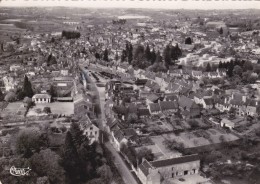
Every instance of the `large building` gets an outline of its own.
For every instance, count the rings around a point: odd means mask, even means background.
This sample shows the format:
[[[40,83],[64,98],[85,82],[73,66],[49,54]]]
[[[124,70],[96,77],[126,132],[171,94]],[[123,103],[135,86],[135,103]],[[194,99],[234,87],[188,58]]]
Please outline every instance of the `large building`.
[[[137,171],[139,179],[140,179],[143,184],[160,184],[162,180],[165,180],[171,178],[177,178],[184,177],[187,175],[191,175],[198,174],[200,167],[200,159],[198,155],[194,154],[194,155],[183,156],[181,157],[173,158],[162,160],[153,161],[149,162],[150,161],[144,160],[138,167],[138,171]]]

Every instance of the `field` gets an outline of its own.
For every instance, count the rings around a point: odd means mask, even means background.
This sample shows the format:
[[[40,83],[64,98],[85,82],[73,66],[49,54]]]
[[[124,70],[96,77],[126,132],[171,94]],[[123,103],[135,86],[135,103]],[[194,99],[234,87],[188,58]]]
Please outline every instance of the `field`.
[[[221,143],[221,141],[227,142],[236,140],[240,139],[238,137],[230,133],[226,133],[220,130],[214,129],[210,129],[208,130],[199,130],[191,132],[186,132],[182,133],[178,136],[174,134],[171,134],[167,135],[167,139],[171,140],[175,140],[178,142],[183,143],[185,148],[190,148],[194,147],[203,146],[211,144]]]
[[[50,107],[52,115],[53,114],[55,114],[63,116],[63,115],[68,116],[74,114],[74,104],[71,102],[56,102],[52,103],[37,104],[31,109],[30,109],[27,115],[28,116],[39,116],[44,115],[46,114],[42,112],[45,106],[46,107]]]
[[[157,155],[165,158],[169,158],[181,156],[181,153],[180,153],[176,151],[172,151],[167,148],[163,143],[165,139],[165,135],[162,135],[158,136],[152,136],[151,138],[154,143],[155,143],[155,147],[158,148],[155,150],[160,151],[156,153],[155,156],[157,156]]]
[[[4,117],[11,116],[9,117],[13,116],[11,117],[16,116],[23,116],[26,110],[26,109],[23,104],[23,102],[12,102],[14,103],[9,103],[5,109],[1,112],[1,116]]]

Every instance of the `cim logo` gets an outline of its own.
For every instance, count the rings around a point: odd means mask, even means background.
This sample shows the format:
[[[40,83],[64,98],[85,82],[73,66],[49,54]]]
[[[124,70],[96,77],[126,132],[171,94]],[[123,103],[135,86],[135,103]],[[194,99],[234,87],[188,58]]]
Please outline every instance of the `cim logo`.
[[[29,175],[29,171],[32,170],[28,167],[29,168],[17,168],[13,166],[10,168],[10,174],[14,176],[25,176]]]

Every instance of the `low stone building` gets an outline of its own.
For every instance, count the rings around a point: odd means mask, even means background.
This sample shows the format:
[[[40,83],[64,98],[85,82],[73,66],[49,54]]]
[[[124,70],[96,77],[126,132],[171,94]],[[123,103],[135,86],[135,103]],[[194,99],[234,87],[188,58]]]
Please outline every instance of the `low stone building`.
[[[167,159],[148,162],[147,160],[144,160],[138,167],[137,173],[139,178],[143,184],[160,184],[161,181],[166,179],[173,178],[177,178],[184,177],[187,175],[199,174],[200,164],[200,159],[198,155],[194,154],[195,155],[191,155],[174,158]]]
[[[32,98],[33,102],[36,103],[50,103],[51,101],[51,96],[48,94],[35,94]]]

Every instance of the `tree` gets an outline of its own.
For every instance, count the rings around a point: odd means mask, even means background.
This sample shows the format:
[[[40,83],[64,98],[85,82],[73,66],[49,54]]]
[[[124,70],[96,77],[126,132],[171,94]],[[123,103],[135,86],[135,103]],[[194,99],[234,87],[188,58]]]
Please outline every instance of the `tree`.
[[[253,66],[251,62],[249,61],[248,61],[244,63],[243,68],[245,71],[249,70],[253,70],[254,67]]]
[[[15,101],[17,97],[15,93],[11,91],[7,93],[4,99],[5,101],[10,102],[14,102]]]
[[[236,65],[233,70],[233,73],[236,75],[241,76],[243,71],[243,69],[238,65]]]
[[[42,135],[35,131],[31,130],[24,130],[20,132],[19,132],[18,136],[14,139],[15,150],[18,154],[22,154],[24,156],[22,157],[28,158],[32,156],[34,152],[39,152],[41,148],[47,147],[48,143],[46,139],[41,139],[43,138]]]
[[[210,63],[207,63],[206,70],[206,72],[210,72],[211,71],[211,67]]]
[[[49,114],[51,113],[51,108],[49,107],[44,107],[43,110],[44,113]]]
[[[108,51],[109,50],[105,49],[103,57],[103,60],[107,62],[109,61],[108,55]]]
[[[127,54],[126,50],[123,50],[121,56],[121,62],[124,62],[126,60]]]
[[[31,83],[26,75],[25,74],[24,80],[23,89],[25,96],[32,98],[32,97],[34,94],[32,88]]]
[[[137,152],[136,156],[137,154],[138,163],[142,163],[142,159],[144,158],[149,161],[153,161],[154,157],[154,155],[151,150],[152,149],[149,149],[145,147],[143,148],[142,148],[138,151]]]
[[[59,155],[49,149],[44,149],[46,150],[42,150],[38,153],[35,153],[30,159],[32,167],[32,170],[38,174],[38,176],[47,176],[48,180],[51,183],[64,183],[65,181],[65,177],[64,173],[65,173],[64,169],[59,165],[60,157]]]
[[[1,88],[0,91],[0,101],[3,101],[5,97],[4,94],[3,95]]]
[[[220,27],[219,32],[220,35],[224,34],[223,33],[223,29],[224,28]]]
[[[101,177],[103,182],[101,183],[109,184],[111,183],[113,176],[113,174],[110,168],[107,164],[105,164],[103,165],[97,169],[97,172],[100,176]]]
[[[178,60],[178,59],[182,54],[182,52],[177,43],[176,46],[171,47],[171,52],[170,50],[171,54],[170,54],[172,59],[174,60]]]
[[[153,65],[156,60],[156,54],[154,48],[151,53],[151,65],[152,63]]]
[[[148,61],[152,60],[151,59],[151,53],[149,45],[147,44],[145,51],[145,57],[147,60]]]
[[[223,68],[223,64],[221,60],[219,63],[218,69],[219,67],[219,69]]]
[[[191,45],[192,43],[192,39],[189,37],[188,36],[185,40],[185,44],[187,44]]]
[[[62,159],[62,165],[65,171],[67,178],[69,181],[69,183],[73,183],[74,181],[76,184],[79,178],[80,170],[80,166],[79,168],[80,164],[81,166],[78,153],[76,148],[73,142],[73,139],[71,134],[69,130],[66,134],[64,148],[63,146]]]
[[[164,50],[164,53],[163,53],[165,64],[168,69],[169,65],[171,65],[171,50],[169,45],[168,44]]]
[[[78,123],[74,122],[72,122],[70,127],[70,131],[74,144],[77,147],[75,148],[79,148],[83,142],[87,140],[86,138],[87,137],[83,135],[83,131],[80,128]]]
[[[131,43],[129,45],[128,53],[127,57],[128,55],[128,63],[131,64],[133,59],[133,47]]]

